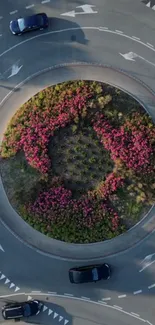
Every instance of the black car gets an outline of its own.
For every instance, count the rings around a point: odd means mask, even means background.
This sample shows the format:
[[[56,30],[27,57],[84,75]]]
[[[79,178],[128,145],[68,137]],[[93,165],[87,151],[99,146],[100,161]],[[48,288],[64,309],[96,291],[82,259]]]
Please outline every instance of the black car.
[[[71,283],[77,283],[75,284],[81,283],[92,282],[96,282],[103,279],[109,279],[110,277],[111,272],[110,267],[108,264],[100,264],[98,265],[94,265],[79,267],[75,268],[71,268],[69,271],[69,278]]]
[[[10,29],[12,33],[12,34],[19,35],[24,34],[22,33],[28,32],[34,30],[40,29],[44,29],[48,27],[48,18],[46,14],[44,13],[40,13],[38,14],[37,14],[23,18],[19,18],[10,22]]]
[[[5,320],[10,319],[19,319],[24,317],[28,317],[39,314],[41,310],[43,305],[40,301],[36,300],[32,300],[30,301],[19,303],[14,303],[8,304],[3,307],[2,308],[2,315]]]

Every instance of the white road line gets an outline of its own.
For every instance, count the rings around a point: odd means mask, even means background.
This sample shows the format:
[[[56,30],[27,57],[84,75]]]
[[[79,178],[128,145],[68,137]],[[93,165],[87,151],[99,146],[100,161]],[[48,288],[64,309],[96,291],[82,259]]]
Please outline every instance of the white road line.
[[[118,298],[125,298],[126,296],[126,294],[122,295],[119,295]]]
[[[83,296],[81,296],[81,298],[86,300],[90,300],[90,298]]]
[[[146,264],[141,270],[138,271],[141,272],[150,266],[155,262],[155,260],[151,262]]]
[[[150,289],[154,287],[155,287],[155,284],[151,284],[153,285],[148,286],[148,289]]]
[[[42,291],[34,291],[36,290],[32,291],[32,293],[40,293]]]
[[[149,325],[153,325],[148,321],[147,321],[144,319],[137,316],[126,311],[122,309],[123,310],[119,309],[119,310],[113,306],[103,303],[104,302],[90,300],[89,303],[91,303],[95,305],[99,305],[112,309],[116,310],[124,314],[128,315],[132,317],[140,320],[144,322],[144,323],[148,322]],[[27,296],[32,294],[30,293],[24,293],[26,292],[18,294],[13,294],[2,296],[0,296],[0,298],[8,297],[16,295],[23,295]],[[73,296],[75,297],[68,297],[68,299],[72,299],[81,301],[85,301],[81,298],[77,297]],[[57,294],[54,296],[64,298],[64,295]],[[13,88],[15,89],[19,87],[19,85],[23,84],[24,80],[23,82],[21,82],[16,86]],[[38,295],[41,295],[46,296],[48,294],[46,293],[42,292]],[[12,90],[11,92],[13,92]]]
[[[56,295],[58,293],[56,292],[48,292],[48,294]]]
[[[24,292],[20,293],[16,293],[7,295],[4,295],[0,296],[0,298],[12,297],[13,296],[28,295]]]
[[[133,36],[131,37],[135,39],[137,40],[140,40],[140,38]]]
[[[140,315],[136,313],[132,312],[130,313],[133,314],[135,316],[140,317]]]
[[[74,28],[69,28],[52,31],[44,33],[42,33],[38,35],[32,37],[16,44],[4,51],[5,52],[0,53],[0,57],[4,56],[4,55],[17,47],[33,40],[37,38],[44,37],[48,35],[56,34],[69,31],[78,30],[94,30],[101,31],[117,35],[124,37],[128,39],[134,40],[132,37],[125,34],[120,34],[114,31],[106,29],[101,29],[104,27],[72,27]],[[147,44],[141,41],[135,40],[137,43],[141,44],[155,52],[155,49]],[[10,232],[17,238],[22,242],[24,241],[17,236],[15,236],[14,232]],[[45,255],[40,250],[35,250],[38,252],[43,255]],[[28,247],[32,247],[31,246],[27,244]],[[66,259],[61,258],[64,260]],[[10,231],[8,228],[7,229]],[[116,255],[115,253],[114,255]],[[6,228],[6,225],[5,226]],[[46,255],[47,256],[47,253]]]
[[[117,32],[123,34],[123,32],[119,30],[114,30]]]
[[[107,303],[102,301],[98,300],[98,303],[102,304],[107,305]]]
[[[134,295],[142,293],[142,290],[137,290],[139,291],[134,291],[133,293]]]
[[[147,42],[147,46],[148,45],[152,47],[155,47],[153,45]]]
[[[108,298],[102,298],[102,301],[106,301],[111,300],[111,297],[106,297]]]
[[[10,15],[12,15],[18,12],[18,10],[13,10],[15,11],[10,12]]]
[[[116,308],[122,310],[123,308],[119,306],[115,305],[112,305]]]
[[[73,294],[65,293],[64,293],[64,295],[69,296],[71,296],[72,298]]]
[[[41,1],[42,4],[49,3],[51,1],[49,0],[45,0]]]
[[[99,30],[102,30],[100,31],[104,30],[108,30],[108,27],[99,27]]]
[[[35,6],[34,5],[34,4],[30,4],[32,5],[29,5],[24,8],[29,9]]]

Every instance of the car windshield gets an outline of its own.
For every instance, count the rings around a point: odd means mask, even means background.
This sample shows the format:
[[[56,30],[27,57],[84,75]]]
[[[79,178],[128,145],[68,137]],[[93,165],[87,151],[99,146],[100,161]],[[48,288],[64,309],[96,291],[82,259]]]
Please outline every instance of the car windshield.
[[[26,317],[31,315],[31,309],[29,305],[30,304],[26,304],[23,306],[24,312],[24,316]]]
[[[25,20],[23,18],[19,18],[21,19],[18,19],[18,22],[19,28],[21,32],[25,30],[26,29]]]
[[[97,268],[93,268],[92,271],[93,281],[97,281],[98,279],[98,272]]]

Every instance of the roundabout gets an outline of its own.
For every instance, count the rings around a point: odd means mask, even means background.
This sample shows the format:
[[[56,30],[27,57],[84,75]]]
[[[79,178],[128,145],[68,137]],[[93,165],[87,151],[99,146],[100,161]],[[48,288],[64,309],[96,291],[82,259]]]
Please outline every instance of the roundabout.
[[[153,45],[154,34],[152,27],[154,16],[151,10],[147,8],[138,1],[134,4],[127,1],[123,4],[118,3],[117,8],[111,11],[114,6],[114,2],[109,2],[102,7],[98,2],[98,16],[77,16],[70,20],[61,20],[60,15],[64,12],[74,9],[80,4],[75,2],[71,8],[62,4],[62,8],[51,8],[51,4],[45,4],[44,10],[51,15],[51,9],[55,14],[55,29],[41,35],[35,35],[30,41],[28,36],[24,36],[24,40],[19,39],[13,40],[6,31],[7,47],[3,35],[1,39],[1,48],[4,52],[0,56],[1,67],[0,102],[1,140],[8,121],[18,107],[43,88],[53,84],[71,79],[90,79],[108,82],[131,94],[143,104],[153,118],[155,104],[154,93],[154,49]],[[1,183],[0,217],[2,221],[0,232],[0,244],[4,251],[1,250],[1,278],[3,274],[14,286],[22,292],[29,292],[41,290],[44,292],[53,291],[72,294],[78,297],[85,296],[93,300],[99,301],[105,298],[114,297],[114,305],[118,306],[128,313],[136,313],[140,319],[134,321],[154,324],[154,301],[153,287],[149,288],[150,296],[142,288],[154,286],[154,264],[149,264],[139,275],[140,265],[144,257],[154,253],[154,212],[153,208],[141,223],[128,232],[124,240],[121,235],[119,242],[107,242],[105,248],[99,247],[96,255],[96,244],[85,249],[73,246],[68,255],[62,251],[65,247],[56,247],[54,243],[51,245],[53,250],[51,255],[51,248],[43,241],[47,249],[40,249],[41,240],[34,237],[34,232],[20,219],[9,205]],[[101,260],[107,255],[106,261],[113,265],[115,270],[110,282],[99,286],[70,287],[67,275],[69,267],[76,263],[81,264],[83,259],[87,261],[97,259]],[[116,318],[119,323],[133,323],[133,320],[127,319],[128,315],[122,317],[113,315],[113,311],[107,307],[106,318],[104,322],[104,313],[95,307],[78,306],[77,301],[72,304],[65,297],[64,305],[70,316],[59,313],[64,323],[68,319],[72,324],[88,323],[97,321],[102,324],[108,324],[112,322],[112,318]],[[78,314],[78,320],[71,320],[73,314],[69,308],[76,311],[80,309],[82,320]],[[8,294],[6,286],[0,281],[2,295]],[[96,319],[88,317],[91,309],[95,311]],[[54,298],[53,302],[60,306],[61,302]],[[118,296],[129,296],[126,301]],[[128,11],[130,15],[125,15],[125,4]],[[131,60],[125,59],[120,53],[131,58]],[[85,26],[95,26],[82,28],[85,17]],[[26,235],[28,246],[23,242]],[[134,58],[128,55],[130,52],[134,53]],[[27,53],[31,47],[31,57]],[[134,299],[130,292],[139,292],[134,294]],[[133,14],[131,27],[131,11]],[[140,18],[145,16],[143,23]],[[16,9],[15,7],[10,9],[10,12]],[[41,324],[41,319],[36,321]],[[134,13],[136,9],[139,14]],[[64,258],[59,259],[59,255]],[[145,20],[145,28],[143,24]]]

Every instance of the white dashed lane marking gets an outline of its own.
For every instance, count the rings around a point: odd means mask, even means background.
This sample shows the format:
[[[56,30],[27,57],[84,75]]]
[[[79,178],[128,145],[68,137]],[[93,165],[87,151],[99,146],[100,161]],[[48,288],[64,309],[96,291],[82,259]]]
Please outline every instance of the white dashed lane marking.
[[[133,314],[135,316],[140,317],[140,315],[136,313],[132,312],[130,313]]]
[[[116,308],[122,310],[123,308],[119,306],[115,305],[112,305]]]
[[[15,11],[10,12],[10,15],[12,15],[18,12],[18,10],[13,10]]]
[[[102,301],[98,300],[98,303],[105,305],[107,305],[107,302]]]
[[[155,286],[155,284],[151,284],[153,285],[148,286],[148,289],[154,288]]]
[[[111,297],[106,297],[108,298],[102,298],[102,301],[106,301],[111,300]]]
[[[139,40],[141,39],[135,36],[132,36],[132,38],[134,38],[135,40]]]
[[[29,5],[24,8],[29,9],[35,6],[34,5],[34,4],[30,4],[32,5]]]
[[[126,296],[126,294],[122,295],[119,295],[118,298],[125,298]]]
[[[142,290],[138,290],[136,291],[133,292],[134,295],[142,293]]]
[[[42,4],[49,3],[51,1],[49,0],[45,0],[41,1]]]
[[[147,46],[148,45],[151,47],[155,47],[153,45],[147,42]]]
[[[119,30],[114,30],[117,32],[123,34],[123,32]]]

